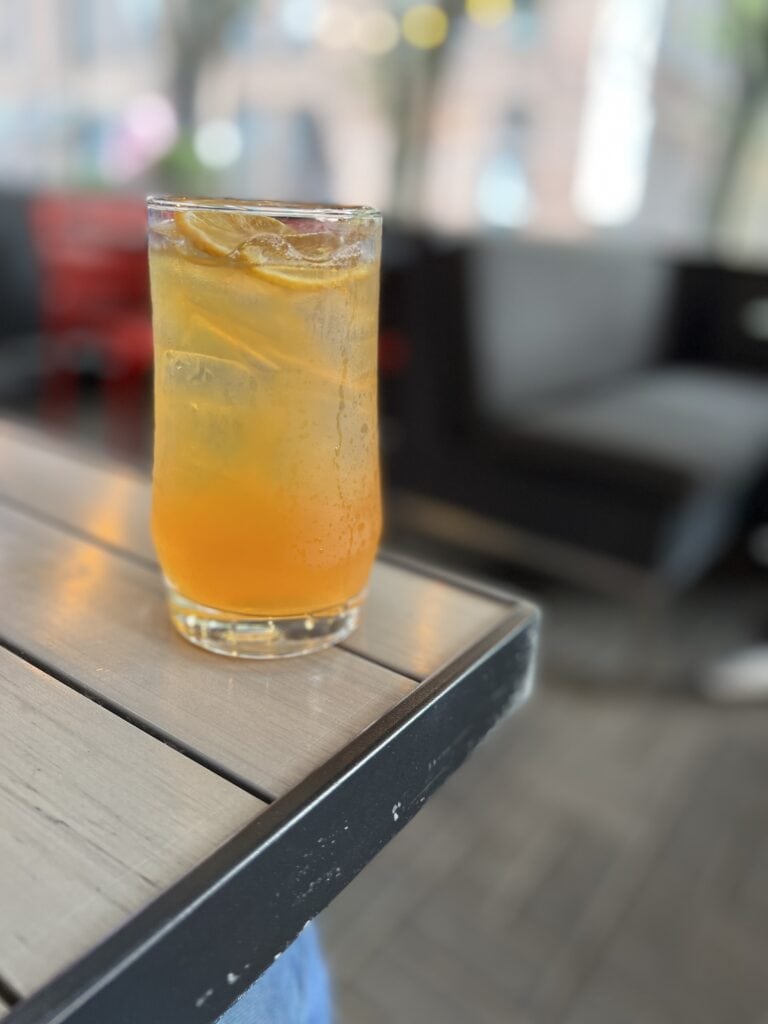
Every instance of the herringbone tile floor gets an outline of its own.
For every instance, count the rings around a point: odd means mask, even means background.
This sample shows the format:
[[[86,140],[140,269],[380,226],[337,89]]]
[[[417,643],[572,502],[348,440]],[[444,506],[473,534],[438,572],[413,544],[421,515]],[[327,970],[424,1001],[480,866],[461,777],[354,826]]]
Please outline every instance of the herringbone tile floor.
[[[726,710],[671,696],[580,689],[544,679],[531,705],[497,730],[325,914],[322,920],[343,1024],[768,1024],[768,709]]]

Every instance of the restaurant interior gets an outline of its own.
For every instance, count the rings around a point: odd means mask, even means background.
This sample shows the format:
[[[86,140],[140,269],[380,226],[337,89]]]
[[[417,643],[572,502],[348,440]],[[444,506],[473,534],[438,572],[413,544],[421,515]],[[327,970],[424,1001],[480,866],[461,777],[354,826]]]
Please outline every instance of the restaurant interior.
[[[768,233],[768,5],[757,0],[3,0],[0,23],[0,416],[149,475],[152,463],[152,327],[147,262],[145,196],[162,193],[373,205],[384,213],[379,351],[379,401],[387,550],[524,595],[543,608],[536,692],[524,710],[498,726],[467,764],[319,918],[342,1024],[487,1022],[493,1024],[760,1024],[768,1022]]]

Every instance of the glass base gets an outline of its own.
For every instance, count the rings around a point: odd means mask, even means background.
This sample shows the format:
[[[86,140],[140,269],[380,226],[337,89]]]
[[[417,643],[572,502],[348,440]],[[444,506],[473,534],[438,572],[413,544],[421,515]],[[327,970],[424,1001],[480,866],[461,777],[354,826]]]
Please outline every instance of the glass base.
[[[191,643],[215,653],[235,657],[262,659],[297,656],[325,649],[345,639],[357,626],[364,593],[340,605],[299,616],[264,618],[242,615],[205,606],[183,596],[170,584],[166,582],[171,619],[178,632]]]

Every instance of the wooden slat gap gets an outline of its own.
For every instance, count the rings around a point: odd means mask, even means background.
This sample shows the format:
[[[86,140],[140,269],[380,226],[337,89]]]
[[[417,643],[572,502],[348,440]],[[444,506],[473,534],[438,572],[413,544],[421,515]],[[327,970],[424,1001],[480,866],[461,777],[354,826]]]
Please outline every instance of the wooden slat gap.
[[[374,657],[368,654],[364,654],[359,650],[351,646],[346,642],[343,641],[335,646],[351,656],[365,661],[378,666],[421,685],[424,681],[424,677],[419,675],[412,671],[404,669],[379,657]]]
[[[0,635],[0,646],[8,651],[117,717],[179,753],[214,774],[267,804],[273,803],[275,799],[274,794],[269,794],[234,772],[206,757],[191,747],[173,738],[144,719],[93,690],[49,663],[44,659],[38,658],[23,648]],[[0,987],[0,996],[4,997]]]
[[[49,527],[54,528],[82,542],[90,544],[144,568],[157,572],[158,568],[157,562],[153,559],[143,557],[129,548],[113,544],[85,530],[81,530],[70,522],[57,516],[43,511],[39,508],[0,492],[0,506],[4,506],[11,511],[25,515]]]

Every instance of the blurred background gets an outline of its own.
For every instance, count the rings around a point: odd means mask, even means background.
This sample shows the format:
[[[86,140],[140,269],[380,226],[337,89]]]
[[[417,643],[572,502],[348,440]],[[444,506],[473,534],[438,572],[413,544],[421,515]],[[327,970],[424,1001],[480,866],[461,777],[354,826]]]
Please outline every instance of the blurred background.
[[[151,363],[143,197],[156,191],[374,204],[386,216],[380,349],[382,429],[389,546],[533,595],[545,612],[539,692],[528,709],[502,728],[325,914],[343,1024],[401,1021],[565,1024],[768,1023],[768,445],[768,3],[764,0],[274,0],[3,0],[0,10],[0,412],[148,469],[151,461]]]

